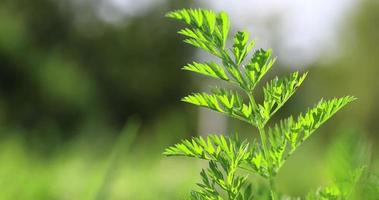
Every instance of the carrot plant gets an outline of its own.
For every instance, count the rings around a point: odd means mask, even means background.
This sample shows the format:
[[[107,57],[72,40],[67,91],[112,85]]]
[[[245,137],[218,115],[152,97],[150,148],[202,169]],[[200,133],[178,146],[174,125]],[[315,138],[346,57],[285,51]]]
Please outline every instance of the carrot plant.
[[[183,98],[184,102],[207,108],[233,118],[247,123],[258,130],[260,138],[255,141],[240,140],[237,136],[211,135],[207,137],[195,137],[181,142],[166,149],[164,154],[168,156],[179,156],[192,157],[208,161],[209,167],[201,171],[201,183],[198,183],[199,189],[190,193],[190,200],[218,200],[222,199],[237,200],[248,200],[255,199],[253,187],[248,178],[249,173],[257,174],[266,179],[269,186],[268,196],[274,200],[281,198],[275,188],[275,177],[286,161],[319,127],[346,105],[356,99],[351,96],[319,101],[314,107],[295,117],[291,116],[278,122],[272,126],[268,126],[268,122],[296,91],[305,79],[308,73],[295,72],[285,77],[276,77],[266,83],[263,87],[263,102],[257,102],[254,91],[257,85],[271,68],[275,62],[271,49],[266,50],[262,49],[253,50],[255,42],[249,40],[249,33],[245,31],[238,31],[234,36],[231,49],[226,45],[230,29],[230,24],[227,14],[223,12],[217,13],[211,10],[195,9],[185,9],[168,12],[167,17],[183,22],[188,26],[177,32],[185,37],[184,42],[209,53],[218,58],[220,62],[194,62],[186,65],[182,69],[217,79],[235,86],[236,90],[225,89],[217,87],[209,93],[194,93]],[[325,188],[309,195],[307,199],[343,199],[345,194],[336,188]]]

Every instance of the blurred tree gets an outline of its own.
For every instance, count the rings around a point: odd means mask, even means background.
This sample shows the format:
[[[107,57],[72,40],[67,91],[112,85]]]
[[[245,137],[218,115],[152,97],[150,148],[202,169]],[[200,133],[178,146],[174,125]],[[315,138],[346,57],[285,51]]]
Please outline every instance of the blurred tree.
[[[94,6],[97,2],[89,2],[79,8],[74,6],[75,1],[62,2],[47,0],[37,0],[32,2],[27,0],[14,1],[10,0],[0,1],[0,125],[11,127],[20,127],[28,130],[30,134],[50,134],[53,130],[65,135],[73,134],[84,126],[107,126],[111,128],[120,128],[130,115],[137,115],[147,119],[156,117],[159,111],[177,104],[178,100],[184,93],[188,80],[187,75],[178,73],[178,66],[182,65],[191,54],[191,48],[182,48],[182,44],[171,38],[177,37],[172,30],[173,25],[166,22],[164,15],[165,11],[177,7],[180,3],[170,1],[153,8],[136,17],[125,17],[116,24],[111,24],[103,21],[95,13]],[[166,71],[164,76],[159,74],[162,68]]]

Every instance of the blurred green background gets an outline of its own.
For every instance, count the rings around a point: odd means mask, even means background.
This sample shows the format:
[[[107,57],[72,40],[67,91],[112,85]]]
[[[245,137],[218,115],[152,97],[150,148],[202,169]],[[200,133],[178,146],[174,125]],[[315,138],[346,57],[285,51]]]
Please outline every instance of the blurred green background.
[[[239,122],[228,120],[180,102],[182,96],[198,89],[204,89],[211,81],[198,76],[180,71],[180,67],[193,60],[208,58],[181,42],[176,33],[179,25],[163,17],[165,12],[174,9],[188,7],[213,7],[198,1],[142,1],[138,3],[126,0],[62,0],[1,0],[0,5],[0,199],[184,199],[199,178],[198,173],[204,163],[189,159],[165,158],[161,154],[166,147],[182,139],[206,132],[239,133],[245,137],[252,138],[255,132]],[[331,182],[333,178],[333,166],[329,166],[336,154],[330,155],[342,141],[355,142],[372,147],[370,156],[367,150],[364,155],[370,158],[369,170],[375,174],[379,168],[376,154],[378,150],[379,90],[379,3],[375,0],[357,0],[349,10],[341,15],[334,42],[337,48],[327,51],[320,51],[319,57],[298,64],[310,71],[310,75],[302,87],[278,116],[283,117],[301,112],[323,97],[330,98],[335,96],[354,95],[359,99],[339,113],[293,156],[278,176],[278,190],[293,196],[300,196]],[[282,47],[278,33],[277,16],[269,19],[257,19],[269,29],[271,37],[268,43],[275,49]],[[278,51],[279,61],[271,74],[283,74],[294,70],[288,62],[281,62],[281,56],[286,53]],[[249,21],[247,14],[245,19],[234,18],[231,13],[232,21]],[[294,54],[289,60],[302,60],[301,56]],[[353,159],[350,153],[345,159]],[[245,26],[254,26],[253,22]]]

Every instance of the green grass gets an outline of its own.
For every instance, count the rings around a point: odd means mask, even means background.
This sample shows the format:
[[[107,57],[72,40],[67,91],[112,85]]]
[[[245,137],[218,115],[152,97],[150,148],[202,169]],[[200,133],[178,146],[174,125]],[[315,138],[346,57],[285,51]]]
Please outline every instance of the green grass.
[[[55,150],[48,153],[44,153],[28,145],[24,138],[16,136],[2,137],[0,141],[0,199],[35,199],[48,200],[95,199],[99,197],[112,200],[127,199],[147,200],[154,199],[186,199],[189,190],[194,189],[194,183],[198,182],[200,178],[198,172],[205,164],[194,159],[174,158],[163,158],[161,150],[173,141],[178,140],[173,133],[186,130],[186,121],[182,114],[172,112],[153,124],[141,124],[137,138],[131,143],[130,137],[138,125],[133,123],[126,127],[121,135],[113,139],[93,137],[78,137],[58,146]],[[332,180],[332,172],[328,166],[329,162],[327,158],[335,144],[341,139],[326,140],[319,136],[325,133],[321,133],[310,141],[291,158],[288,163],[278,175],[278,190],[292,196],[301,196],[310,190],[316,189],[321,185],[328,185]],[[252,177],[254,182],[260,182],[259,177]],[[378,190],[378,186],[371,191],[374,195]],[[340,130],[341,134],[341,138],[345,134],[346,130]],[[176,121],[175,125],[170,125],[171,121]],[[339,154],[334,149],[332,154]],[[295,171],[293,166],[299,166]],[[374,164],[371,169],[375,172]]]

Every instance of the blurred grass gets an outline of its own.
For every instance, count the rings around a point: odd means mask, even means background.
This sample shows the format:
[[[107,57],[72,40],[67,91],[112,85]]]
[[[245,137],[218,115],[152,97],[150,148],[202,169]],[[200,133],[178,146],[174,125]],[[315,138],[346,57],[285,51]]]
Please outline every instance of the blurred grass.
[[[28,148],[23,138],[17,134],[2,138],[0,145],[0,189],[0,199],[88,199],[136,199],[140,200],[159,199],[184,199],[190,190],[195,188],[194,184],[198,181],[200,168],[205,165],[192,159],[178,158],[163,158],[161,153],[167,144],[179,139],[174,134],[170,140],[167,133],[174,133],[185,129],[186,121],[180,113],[172,112],[156,125],[152,125],[150,129],[140,129],[141,122],[134,119],[128,121],[119,136],[110,140],[100,136],[92,137],[78,137],[54,150],[56,151],[46,153]],[[320,186],[325,186],[331,183],[336,173],[335,169],[345,170],[354,145],[358,141],[357,134],[346,134],[346,129],[340,129],[338,136],[325,143],[325,133],[320,132],[311,140],[304,145],[288,162],[278,177],[278,191],[294,196],[302,196],[311,190],[315,190]],[[152,138],[135,137],[138,132],[157,130]],[[258,184],[262,184],[259,178],[252,176],[252,181]],[[177,123],[172,126],[168,126],[174,117]],[[373,193],[377,192],[377,185],[374,185]],[[339,149],[346,146],[348,151]],[[335,166],[329,168],[329,163]],[[375,173],[372,165],[371,171]],[[166,142],[161,139],[167,138]],[[157,140],[153,138],[162,138]]]
[[[140,145],[132,144],[138,131],[139,121],[130,120],[126,125],[122,132],[114,141],[110,142],[102,138],[79,137],[71,142],[64,145],[54,152],[49,152],[47,156],[39,152],[28,149],[21,137],[11,136],[2,139],[0,143],[0,186],[3,190],[0,194],[0,199],[154,199],[158,196],[164,199],[177,199],[186,194],[197,174],[198,163],[187,160],[174,160],[166,159],[162,160],[161,151],[153,152],[147,147],[155,145],[153,141],[147,141]]]

